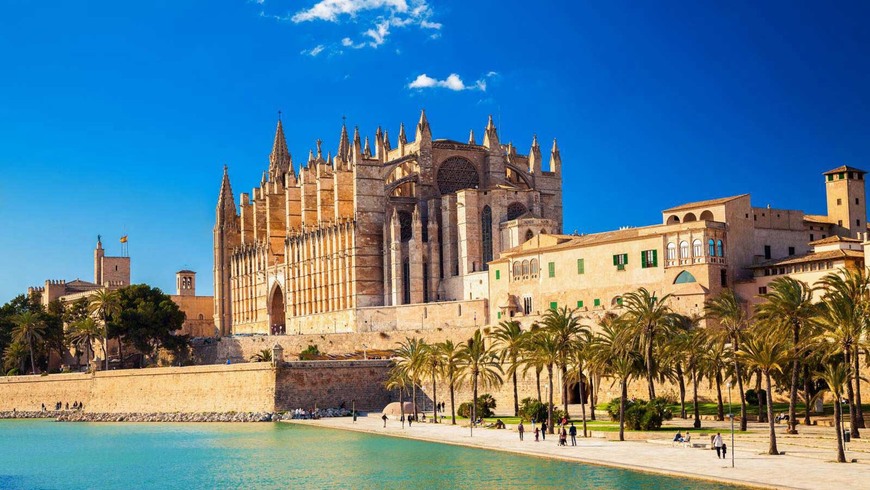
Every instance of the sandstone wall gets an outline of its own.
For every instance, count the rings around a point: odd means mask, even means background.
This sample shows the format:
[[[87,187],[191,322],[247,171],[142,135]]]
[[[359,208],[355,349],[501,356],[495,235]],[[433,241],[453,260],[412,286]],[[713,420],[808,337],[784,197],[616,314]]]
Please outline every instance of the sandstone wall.
[[[391,362],[386,360],[371,360],[367,361],[321,361],[291,362],[283,364],[278,372],[275,398],[276,410],[291,410],[297,408],[311,409],[315,407],[338,407],[342,405],[349,409],[354,405],[359,410],[381,410],[390,400],[390,395],[384,387]]]

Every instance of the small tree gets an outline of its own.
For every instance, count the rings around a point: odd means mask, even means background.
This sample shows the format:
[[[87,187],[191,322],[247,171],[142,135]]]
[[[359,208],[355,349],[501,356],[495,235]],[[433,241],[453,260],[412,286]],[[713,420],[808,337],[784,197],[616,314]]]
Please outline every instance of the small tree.
[[[824,371],[818,373],[819,377],[827,384],[834,397],[834,426],[836,434],[837,444],[837,462],[844,463],[846,462],[843,443],[843,435],[841,430],[842,410],[841,400],[843,392],[843,386],[848,382],[850,375],[850,366],[838,363],[829,362],[824,365]]]

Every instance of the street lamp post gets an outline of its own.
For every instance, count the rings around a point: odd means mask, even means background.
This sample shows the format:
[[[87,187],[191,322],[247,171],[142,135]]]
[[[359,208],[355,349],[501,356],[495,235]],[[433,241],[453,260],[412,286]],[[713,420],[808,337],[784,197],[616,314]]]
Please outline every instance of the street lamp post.
[[[731,444],[732,442],[731,450],[732,458],[731,456],[732,469],[735,465],[735,458],[734,453],[735,449],[734,444],[734,416],[732,408],[732,404],[731,391],[732,384],[730,381],[727,383],[729,402],[729,415],[731,422]]]

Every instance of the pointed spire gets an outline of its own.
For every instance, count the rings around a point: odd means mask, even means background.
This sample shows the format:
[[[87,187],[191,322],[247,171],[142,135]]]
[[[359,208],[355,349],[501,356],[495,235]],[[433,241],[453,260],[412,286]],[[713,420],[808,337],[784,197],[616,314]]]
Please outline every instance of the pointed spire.
[[[486,128],[483,142],[483,146],[484,146],[491,150],[499,148],[499,142],[496,128],[493,121],[492,117],[490,114]]]
[[[426,115],[425,110],[422,109],[420,119],[417,125],[415,137],[416,142],[425,139],[431,140],[431,132],[428,121]]]
[[[474,129],[470,130],[468,142],[469,145],[477,145],[474,132],[473,130]]]
[[[224,168],[222,180],[217,207],[217,218],[219,222],[226,217],[226,213],[231,213],[234,215],[236,210],[230,180],[228,173],[228,167],[224,164]]]
[[[550,166],[549,171],[557,174],[560,170],[561,164],[561,158],[559,149],[557,143],[556,139],[554,137],[550,158]]]
[[[372,156],[368,135],[365,139],[364,145],[363,152],[364,157],[368,159],[372,158]]]
[[[308,162],[306,163],[310,164],[313,163],[315,159],[314,157],[314,153],[312,149],[309,149],[309,153]]]
[[[272,180],[278,180],[278,177],[282,177],[287,172],[293,172],[292,165],[292,158],[288,149],[279,110],[279,116],[272,150],[268,160],[270,161],[269,172]]]
[[[320,139],[316,140],[317,155],[317,159],[322,161],[322,141],[323,140]]]
[[[383,135],[382,130],[380,126],[378,126],[375,136],[376,156],[380,162],[386,161],[386,153],[385,148],[383,142]]]
[[[391,146],[388,134],[388,131],[384,130],[383,142],[384,148],[387,153],[391,150]],[[385,158],[386,160],[386,156],[385,154]]]
[[[533,140],[529,154],[529,171],[532,173],[540,173],[542,161],[542,157],[540,147],[537,138],[536,133],[533,137]]]
[[[407,143],[406,133],[405,130],[404,123],[401,123],[399,132],[398,137],[398,144],[403,145]]]
[[[357,125],[354,130],[352,154],[353,163],[355,164],[360,163],[363,155],[359,130]]]
[[[337,153],[337,158],[343,161],[347,161],[350,153],[350,144],[347,130],[346,125],[343,121],[340,137],[340,141]]]

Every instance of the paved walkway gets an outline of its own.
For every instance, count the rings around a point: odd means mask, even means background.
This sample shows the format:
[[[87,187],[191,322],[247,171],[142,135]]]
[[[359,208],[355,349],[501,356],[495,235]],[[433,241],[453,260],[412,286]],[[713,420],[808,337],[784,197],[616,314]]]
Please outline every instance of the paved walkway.
[[[770,488],[820,489],[859,488],[870,483],[870,460],[865,453],[847,453],[847,458],[862,458],[862,464],[833,464],[835,451],[829,447],[785,443],[778,448],[787,455],[771,456],[766,454],[766,437],[758,447],[759,432],[764,426],[759,424],[755,433],[745,435],[746,441],[736,440],[735,468],[730,467],[730,450],[727,460],[717,459],[714,451],[709,450],[675,447],[666,442],[654,443],[635,441],[618,442],[598,438],[578,439],[578,447],[558,447],[556,435],[549,435],[545,442],[535,442],[533,433],[526,432],[524,441],[520,442],[514,425],[505,430],[476,428],[472,438],[468,427],[452,426],[448,424],[414,423],[412,427],[402,429],[400,421],[389,420],[385,429],[378,413],[359,418],[355,424],[350,417],[313,420],[297,420],[291,422],[305,425],[326,427],[496,450],[528,455],[625,468],[635,470]]]

